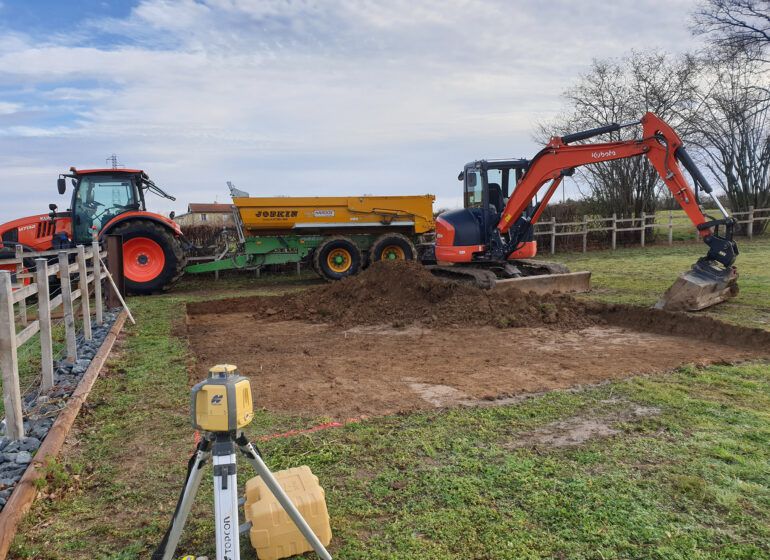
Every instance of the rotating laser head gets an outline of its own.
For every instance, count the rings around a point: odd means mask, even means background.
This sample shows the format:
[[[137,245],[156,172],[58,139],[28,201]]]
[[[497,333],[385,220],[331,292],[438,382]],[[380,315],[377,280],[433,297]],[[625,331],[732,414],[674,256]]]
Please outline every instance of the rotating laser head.
[[[232,432],[249,424],[253,417],[253,405],[249,380],[238,374],[237,366],[230,364],[219,364],[210,368],[208,378],[193,387],[191,395],[191,408],[192,424],[195,429],[210,432]]]

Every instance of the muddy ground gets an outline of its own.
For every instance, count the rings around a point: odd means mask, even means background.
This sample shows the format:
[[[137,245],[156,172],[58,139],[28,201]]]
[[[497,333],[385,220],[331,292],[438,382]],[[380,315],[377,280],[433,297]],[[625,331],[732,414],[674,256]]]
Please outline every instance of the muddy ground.
[[[245,298],[190,304],[186,324],[189,343],[198,363],[190,381],[200,380],[211,365],[224,362],[235,363],[251,380],[257,405],[273,411],[312,416],[323,415],[335,419],[386,414],[445,406],[489,404],[524,394],[595,383],[633,375],[663,372],[685,364],[709,364],[770,356],[770,333],[726,325],[714,320],[626,306],[611,306],[577,301],[567,296],[539,297],[509,290],[487,292],[438,280],[422,269],[404,264],[374,266],[357,277],[288,296]]]

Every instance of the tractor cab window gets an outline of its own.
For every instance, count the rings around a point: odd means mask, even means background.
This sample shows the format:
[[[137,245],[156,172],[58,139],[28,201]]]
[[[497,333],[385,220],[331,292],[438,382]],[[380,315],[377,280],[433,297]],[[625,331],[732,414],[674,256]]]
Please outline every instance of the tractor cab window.
[[[111,219],[118,215],[129,211],[142,209],[136,195],[136,189],[131,178],[95,176],[85,176],[80,179],[77,189],[73,211],[75,240],[79,242],[86,242],[93,237],[94,232],[98,233]]]
[[[474,170],[466,169],[465,176],[465,189],[464,208],[482,207],[483,185],[482,175],[480,170]]]

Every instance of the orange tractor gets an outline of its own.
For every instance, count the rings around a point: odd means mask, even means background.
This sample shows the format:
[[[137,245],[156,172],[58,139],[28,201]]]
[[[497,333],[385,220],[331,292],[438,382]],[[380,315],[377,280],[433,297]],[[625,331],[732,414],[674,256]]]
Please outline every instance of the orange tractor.
[[[66,192],[66,180],[70,178],[73,189],[70,210],[58,213],[56,204],[49,204],[50,213],[22,218],[0,225],[0,259],[13,256],[17,244],[30,251],[42,251],[68,248],[78,244],[87,244],[108,234],[120,234],[123,240],[124,272],[127,292],[135,294],[149,294],[166,289],[182,275],[186,262],[181,229],[172,219],[159,214],[146,211],[145,194],[149,192],[171,200],[176,200],[157,186],[143,170],[116,168],[78,170],[72,166],[69,173],[60,175],[57,186],[60,195]]]

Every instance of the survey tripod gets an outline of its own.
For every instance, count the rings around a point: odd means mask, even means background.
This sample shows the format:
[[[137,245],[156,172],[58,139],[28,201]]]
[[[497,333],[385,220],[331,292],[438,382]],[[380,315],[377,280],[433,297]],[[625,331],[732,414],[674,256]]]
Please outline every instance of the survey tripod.
[[[211,369],[208,379],[196,385],[192,392],[192,425],[202,433],[196,449],[189,461],[185,483],[166,534],[152,556],[153,560],[172,560],[203,475],[204,468],[211,459],[213,467],[216,550],[216,560],[240,560],[240,532],[250,530],[250,524],[239,525],[239,506],[236,459],[238,451],[250,462],[267,487],[320,558],[331,560],[331,556],[284,491],[264,462],[255,446],[248,441],[240,428],[250,423],[252,416],[251,390],[247,379],[237,375],[237,367],[230,365],[218,365]]]
[[[153,555],[153,560],[173,560],[184,526],[203,476],[204,468],[211,458],[213,464],[216,552],[216,560],[240,560],[239,536],[240,532],[238,509],[239,505],[236,472],[236,447],[251,464],[300,531],[312,546],[319,557],[325,560],[331,560],[331,556],[278,483],[256,449],[241,432],[236,438],[235,433],[206,433],[202,438],[189,462],[186,480],[170,525],[161,543]]]

